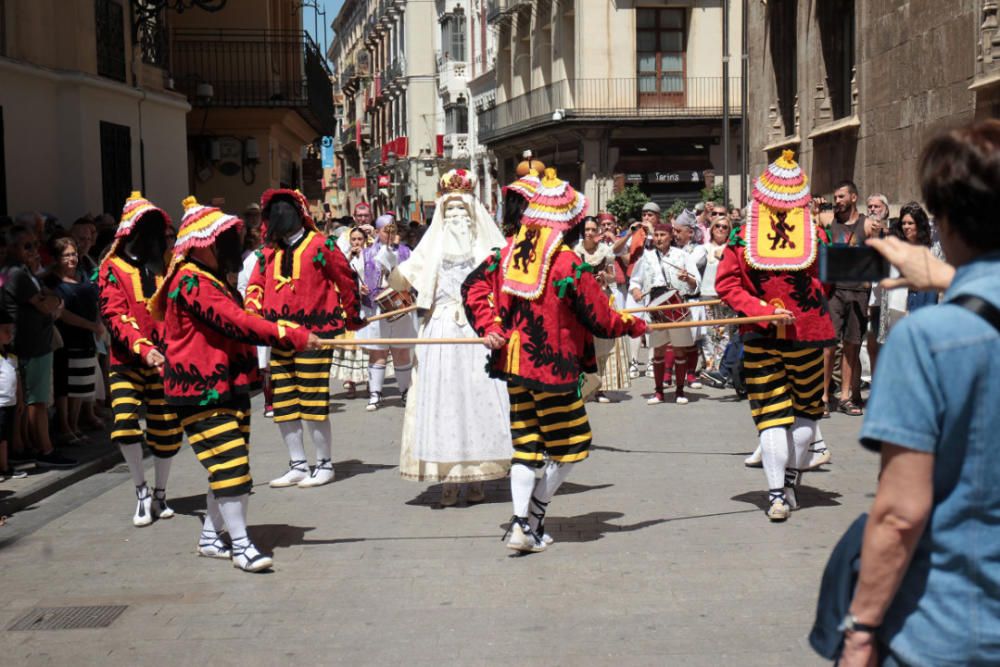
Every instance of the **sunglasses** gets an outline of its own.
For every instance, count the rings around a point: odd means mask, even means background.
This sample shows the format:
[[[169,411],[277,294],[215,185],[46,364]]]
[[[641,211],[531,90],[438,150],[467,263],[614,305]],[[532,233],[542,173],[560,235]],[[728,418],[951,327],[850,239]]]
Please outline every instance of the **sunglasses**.
[[[728,230],[730,226],[723,224],[717,224],[712,226],[712,229],[719,229]]]

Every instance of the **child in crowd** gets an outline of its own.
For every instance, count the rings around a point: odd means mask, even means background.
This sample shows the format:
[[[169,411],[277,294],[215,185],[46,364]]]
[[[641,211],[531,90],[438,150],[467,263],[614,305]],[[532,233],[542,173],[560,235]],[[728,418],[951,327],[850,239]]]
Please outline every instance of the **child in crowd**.
[[[15,471],[10,468],[8,460],[8,443],[12,436],[16,421],[16,408],[18,400],[17,359],[8,349],[14,339],[14,320],[5,310],[0,309],[0,482],[13,478],[23,478],[28,474],[23,471]]]

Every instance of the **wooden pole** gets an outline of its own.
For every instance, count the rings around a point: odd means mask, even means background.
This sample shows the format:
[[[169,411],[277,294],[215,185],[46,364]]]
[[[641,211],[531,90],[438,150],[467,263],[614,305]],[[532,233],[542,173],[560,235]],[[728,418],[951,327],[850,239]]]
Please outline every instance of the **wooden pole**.
[[[660,323],[648,325],[646,330],[664,330],[686,328],[693,328],[703,326],[714,326],[734,324],[745,324],[754,323],[771,322],[785,319],[784,315],[767,315],[763,316],[741,317],[709,320],[693,321],[686,321],[667,323]]]
[[[629,314],[670,310],[695,307],[717,305],[722,303],[721,299],[714,299],[696,302],[689,302],[678,304],[672,304],[657,306],[635,308],[622,310],[620,312]]]
[[[399,315],[403,315],[415,311],[418,307],[415,305],[411,305],[400,309],[380,314],[372,317],[366,318],[365,322],[372,322],[393,317]]]
[[[381,345],[393,347],[416,345],[447,344],[474,344],[485,345],[486,338],[397,338],[363,339],[354,338],[348,339],[325,339],[321,341],[325,347],[353,346],[363,347],[374,345]]]

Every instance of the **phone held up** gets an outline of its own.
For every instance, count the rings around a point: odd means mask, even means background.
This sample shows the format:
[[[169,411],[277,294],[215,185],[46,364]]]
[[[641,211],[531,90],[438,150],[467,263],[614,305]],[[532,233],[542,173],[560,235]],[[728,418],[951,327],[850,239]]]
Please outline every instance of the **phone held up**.
[[[889,276],[889,264],[885,258],[874,249],[866,246],[851,246],[843,244],[835,244],[828,246],[821,246],[819,254],[819,277],[821,281],[826,283],[839,282],[878,282]]]

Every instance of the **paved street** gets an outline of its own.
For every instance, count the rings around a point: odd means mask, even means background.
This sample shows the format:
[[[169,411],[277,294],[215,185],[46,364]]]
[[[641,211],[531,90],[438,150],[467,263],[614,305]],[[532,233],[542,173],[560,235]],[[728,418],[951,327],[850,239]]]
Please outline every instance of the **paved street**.
[[[13,517],[1,531],[0,655],[4,664],[201,665],[399,664],[528,665],[821,665],[806,643],[820,575],[831,546],[851,520],[870,503],[878,461],[855,443],[860,419],[837,415],[822,424],[835,464],[805,478],[801,509],[784,525],[770,525],[762,512],[765,500],[763,473],[741,465],[755,440],[746,404],[723,399],[724,392],[697,390],[688,406],[647,406],[638,393],[651,391],[651,380],[640,379],[630,400],[616,405],[589,404],[596,448],[552,502],[547,526],[557,542],[545,553],[515,558],[499,540],[511,511],[506,481],[490,483],[485,504],[438,510],[436,489],[400,480],[397,467],[402,410],[393,396],[387,409],[367,415],[363,400],[335,400],[337,482],[318,489],[269,489],[265,481],[281,472],[287,457],[273,424],[255,412],[252,443],[255,489],[250,508],[251,533],[260,548],[275,553],[274,573],[247,575],[222,562],[193,555],[204,506],[205,474],[187,447],[177,456],[170,488],[176,517],[139,530],[130,525],[135,496],[124,465],[88,479]],[[105,629],[10,631],[6,627],[34,607],[128,605],[121,615]]]

